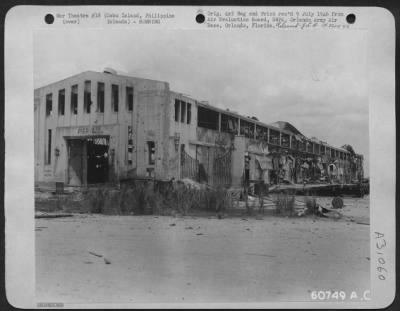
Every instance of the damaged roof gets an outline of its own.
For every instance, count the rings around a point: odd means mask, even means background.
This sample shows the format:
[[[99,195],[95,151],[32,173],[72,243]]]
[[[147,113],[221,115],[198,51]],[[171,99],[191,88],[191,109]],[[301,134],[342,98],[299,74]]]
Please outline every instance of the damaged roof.
[[[284,121],[278,121],[270,124],[272,125],[279,128],[290,132],[294,134],[299,134],[297,135],[305,136],[294,126],[288,122]]]

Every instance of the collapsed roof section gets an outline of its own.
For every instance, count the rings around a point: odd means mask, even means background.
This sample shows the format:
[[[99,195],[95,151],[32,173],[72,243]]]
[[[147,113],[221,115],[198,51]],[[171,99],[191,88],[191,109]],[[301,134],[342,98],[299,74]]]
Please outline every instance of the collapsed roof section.
[[[278,121],[270,124],[272,125],[279,128],[290,132],[294,134],[300,135],[304,137],[305,137],[297,128],[288,122],[284,121]]]

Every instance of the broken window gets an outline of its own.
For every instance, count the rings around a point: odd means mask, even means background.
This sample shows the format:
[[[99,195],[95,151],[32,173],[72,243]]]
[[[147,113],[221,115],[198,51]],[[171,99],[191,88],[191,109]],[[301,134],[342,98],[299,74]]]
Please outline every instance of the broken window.
[[[91,103],[92,105],[91,98],[91,82],[89,81],[85,81],[84,86],[84,110],[86,113],[90,113],[91,109]]]
[[[268,139],[268,128],[267,128],[260,126],[257,125],[256,130],[256,138],[258,139],[267,141]]]
[[[297,150],[298,146],[298,142],[295,136],[292,136],[291,143],[291,147],[292,149]]]
[[[223,114],[221,114],[221,130],[222,132],[231,133],[237,134],[238,124],[238,118],[229,115]]]
[[[214,130],[218,130],[219,117],[219,113],[216,111],[202,107],[198,107],[198,127],[201,127]]]
[[[186,103],[182,101],[181,102],[181,123],[184,123],[185,122],[186,108]]]
[[[46,97],[46,116],[50,116],[52,113],[52,94],[47,94]]]
[[[51,164],[51,151],[52,145],[51,147],[52,137],[52,130],[50,129],[48,129],[48,134],[47,151],[47,157],[46,162],[47,164]]]
[[[134,100],[133,87],[126,87],[126,102],[127,110],[129,111],[133,111],[133,102]]]
[[[178,122],[179,122],[179,117],[180,105],[180,101],[176,99],[175,100],[175,121]]]
[[[77,114],[78,112],[78,85],[73,85],[71,88],[71,110],[72,114]]]
[[[149,141],[147,142],[148,152],[148,164],[152,165],[155,164],[155,142],[153,141]]]
[[[256,126],[256,139],[262,139],[263,135],[262,131],[262,127],[258,126]]]
[[[240,135],[244,135],[245,137],[254,138],[254,123],[253,123],[240,119]]]
[[[316,154],[318,153],[318,147],[316,143],[313,143],[313,153]]]
[[[105,87],[104,83],[100,82],[98,82],[97,89],[97,111],[101,113],[104,113],[104,109],[105,93]]]
[[[282,133],[282,139],[281,144],[283,147],[287,147],[288,148],[290,144],[290,136],[287,134]]]
[[[300,141],[298,144],[298,150],[301,151],[306,151],[306,143],[304,141]]]
[[[189,103],[187,103],[187,124],[190,124],[191,122],[191,104]]]
[[[308,153],[312,153],[313,151],[313,143],[308,141],[306,143],[306,150]]]
[[[280,143],[280,133],[278,131],[270,129],[270,139],[269,143],[276,145],[279,145]]]
[[[132,165],[133,163],[132,157],[133,155],[133,137],[132,126],[128,126],[128,161],[128,165]]]
[[[119,100],[119,94],[118,85],[114,85],[113,83],[112,87],[111,98],[111,104],[113,108],[112,108],[114,112],[118,112]]]
[[[60,115],[64,115],[65,113],[65,89],[61,89],[63,90],[59,90],[58,97],[58,114]]]

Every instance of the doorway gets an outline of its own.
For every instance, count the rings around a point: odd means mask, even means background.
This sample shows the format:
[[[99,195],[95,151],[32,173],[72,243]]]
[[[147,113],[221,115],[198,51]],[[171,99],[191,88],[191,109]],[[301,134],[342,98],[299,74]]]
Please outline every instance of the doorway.
[[[90,138],[86,140],[87,148],[87,184],[104,183],[108,181],[109,165],[109,160],[108,162],[109,154],[109,145],[108,138],[104,137],[97,138]]]
[[[102,183],[108,182],[109,178],[109,137],[92,137],[90,138],[75,138],[67,140],[68,150],[68,170],[67,183],[70,185],[78,185]]]
[[[68,151],[68,169],[67,184],[77,186],[85,184],[86,171],[86,167],[84,159],[85,157],[85,149],[84,140],[80,139],[70,139],[67,141]]]

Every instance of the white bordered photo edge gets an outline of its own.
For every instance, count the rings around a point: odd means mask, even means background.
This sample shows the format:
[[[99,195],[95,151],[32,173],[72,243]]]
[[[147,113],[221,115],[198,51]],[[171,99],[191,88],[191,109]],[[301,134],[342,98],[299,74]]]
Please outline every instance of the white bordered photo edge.
[[[342,7],[259,7],[31,6],[16,6],[7,13],[5,24],[5,182],[6,292],[9,303],[16,307],[121,308],[380,308],[390,305],[395,296],[395,179],[395,28],[393,15],[384,8]],[[161,209],[144,215],[127,207],[121,194],[118,211],[94,211],[82,202],[79,211],[60,208],[72,196],[85,195],[101,184],[113,193],[129,193],[127,180],[140,180],[163,183],[171,182],[178,196],[180,186],[199,193],[219,191],[222,183],[229,184],[231,203],[225,211],[192,210],[176,201],[183,211],[161,205]],[[304,211],[307,186],[317,191],[350,191],[329,196],[314,194],[319,209],[316,215],[277,213],[283,189],[294,190],[294,206]],[[354,191],[355,178],[368,179],[369,194],[359,199]],[[262,213],[258,210],[260,181],[268,185],[270,193],[262,203]],[[346,176],[346,164],[353,155],[359,161],[353,172]],[[343,208],[332,211],[332,197],[342,197]],[[323,26],[328,11],[332,26]],[[345,17],[353,13],[356,19],[346,24]],[[65,191],[62,202],[56,185]],[[115,202],[105,195],[104,200],[114,207]],[[56,203],[56,212],[45,209]],[[200,194],[191,204],[202,202]]]

